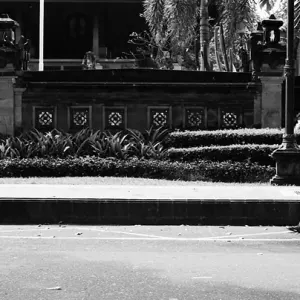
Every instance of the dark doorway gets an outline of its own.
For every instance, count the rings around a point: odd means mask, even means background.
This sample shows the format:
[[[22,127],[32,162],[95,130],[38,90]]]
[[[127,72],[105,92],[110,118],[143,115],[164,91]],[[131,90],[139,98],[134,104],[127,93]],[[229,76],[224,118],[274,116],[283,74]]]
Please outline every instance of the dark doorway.
[[[68,58],[82,58],[87,51],[91,51],[92,49],[93,28],[91,18],[84,14],[80,13],[75,13],[68,16],[66,24],[66,32],[67,32],[64,52],[68,55]]]

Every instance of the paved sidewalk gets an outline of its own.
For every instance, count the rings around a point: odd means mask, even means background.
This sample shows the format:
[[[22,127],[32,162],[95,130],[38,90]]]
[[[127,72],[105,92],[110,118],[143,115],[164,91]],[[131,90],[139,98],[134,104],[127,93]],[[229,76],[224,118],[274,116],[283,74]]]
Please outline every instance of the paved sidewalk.
[[[300,222],[300,187],[248,186],[239,185],[227,186],[218,185],[204,186],[160,186],[92,185],[68,185],[2,184],[0,188],[0,223],[54,223],[59,222],[99,224],[199,224],[211,225],[224,224],[242,225],[246,224],[253,225],[294,225]]]
[[[256,200],[273,201],[277,200],[286,201],[300,201],[300,187],[258,186],[223,186],[219,185],[203,186],[153,186],[147,185],[143,186],[105,185],[49,185],[45,184],[41,185],[25,184],[1,184],[0,199],[68,199],[79,200],[86,199],[101,200],[105,199],[132,200],[185,200],[226,200],[235,201]]]

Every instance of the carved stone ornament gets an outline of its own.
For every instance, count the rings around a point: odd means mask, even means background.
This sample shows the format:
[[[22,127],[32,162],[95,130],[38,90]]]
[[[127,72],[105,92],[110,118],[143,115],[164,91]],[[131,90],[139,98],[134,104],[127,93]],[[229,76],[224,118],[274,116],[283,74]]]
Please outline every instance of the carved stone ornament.
[[[286,59],[286,64],[284,68],[284,75],[285,77],[289,77],[294,76],[295,70],[294,66],[287,60]]]
[[[19,24],[8,16],[7,14],[0,14],[0,68],[5,68],[9,62],[13,65],[15,70],[27,70],[27,64],[30,58],[30,41],[25,39],[22,35],[17,43],[15,37],[15,28],[19,27]]]
[[[280,40],[280,28],[283,24],[283,21],[281,20],[277,20],[275,16],[273,14],[267,19],[262,21],[262,25],[264,29],[264,44],[269,46],[278,44]]]
[[[279,151],[282,150],[299,150],[299,147],[296,142],[295,135],[293,134],[288,134],[284,133],[283,135],[283,139],[282,143],[279,147],[278,149]],[[276,153],[276,150],[275,151]]]
[[[280,28],[283,24],[283,21],[276,19],[274,15],[271,15],[269,19],[262,21],[263,31],[259,30],[251,33],[250,46],[250,58],[252,67],[252,71],[259,73],[268,66],[269,70],[267,71],[281,71],[285,63],[286,53],[286,46],[280,43]]]

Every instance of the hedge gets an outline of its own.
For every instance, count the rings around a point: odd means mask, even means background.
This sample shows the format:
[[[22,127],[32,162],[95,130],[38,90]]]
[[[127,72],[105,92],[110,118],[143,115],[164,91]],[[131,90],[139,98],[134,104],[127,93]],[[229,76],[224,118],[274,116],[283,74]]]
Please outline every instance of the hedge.
[[[170,133],[168,137],[164,140],[164,145],[169,148],[181,148],[194,147],[205,146],[218,145],[251,144],[266,144],[270,145],[282,143],[282,138],[283,130],[277,129],[268,129],[247,129],[227,130],[205,131],[194,131],[174,132]],[[297,132],[296,137],[298,144],[300,141],[300,136]]]
[[[164,161],[152,160],[141,160],[137,159],[123,160],[94,157],[80,157],[76,158],[71,157],[62,159],[58,158],[45,159],[41,158],[29,159],[5,159],[1,161],[0,168],[0,177],[53,177],[76,176],[109,176],[132,177],[139,177],[159,179],[180,180],[192,181],[199,180],[221,182],[267,182],[275,173],[275,168],[268,166],[263,166],[256,164],[243,163],[237,162],[233,163],[229,162],[198,161],[197,163],[188,163]]]
[[[230,160],[240,162],[247,162],[256,163],[260,164],[265,165],[275,166],[275,160],[269,155],[280,146],[278,145],[260,145],[248,144],[246,145],[240,145],[218,146],[195,147],[189,148],[174,148],[168,149],[168,158],[172,161],[178,161],[189,162],[201,160],[222,161],[226,161]]]

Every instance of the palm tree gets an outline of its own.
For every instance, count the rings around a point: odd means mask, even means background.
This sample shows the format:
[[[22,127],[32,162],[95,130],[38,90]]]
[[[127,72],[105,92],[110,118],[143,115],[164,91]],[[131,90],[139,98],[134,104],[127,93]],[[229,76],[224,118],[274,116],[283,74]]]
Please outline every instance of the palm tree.
[[[275,4],[276,2],[276,0],[260,0],[259,2],[261,8],[264,7],[265,7],[267,11],[270,11]]]
[[[199,34],[200,46],[200,52],[201,70],[209,70],[208,56],[209,52],[209,42],[211,35],[209,27],[209,16],[208,11],[217,10],[217,18],[212,22],[217,23],[223,22],[224,26],[224,30],[226,38],[226,42],[229,47],[236,34],[236,29],[239,23],[244,22],[250,28],[254,22],[254,8],[255,0],[166,0],[144,0],[144,16],[152,34],[160,41],[162,37],[169,36],[174,42],[185,41],[187,44],[193,40],[197,34]]]
[[[158,42],[167,37],[177,43],[187,43],[194,39],[196,35],[199,35],[200,45],[200,54],[201,70],[209,70],[208,56],[209,52],[209,40],[212,35],[209,28],[209,16],[208,12],[215,9],[217,12],[215,19],[213,20],[213,24],[222,24],[224,27],[225,42],[228,48],[233,48],[234,41],[238,40],[237,31],[238,26],[242,23],[250,32],[258,20],[255,11],[256,0],[144,0],[144,11],[143,15],[153,36],[155,36]],[[270,11],[279,0],[259,0],[260,6]],[[300,28],[300,0],[295,0],[295,26]]]

